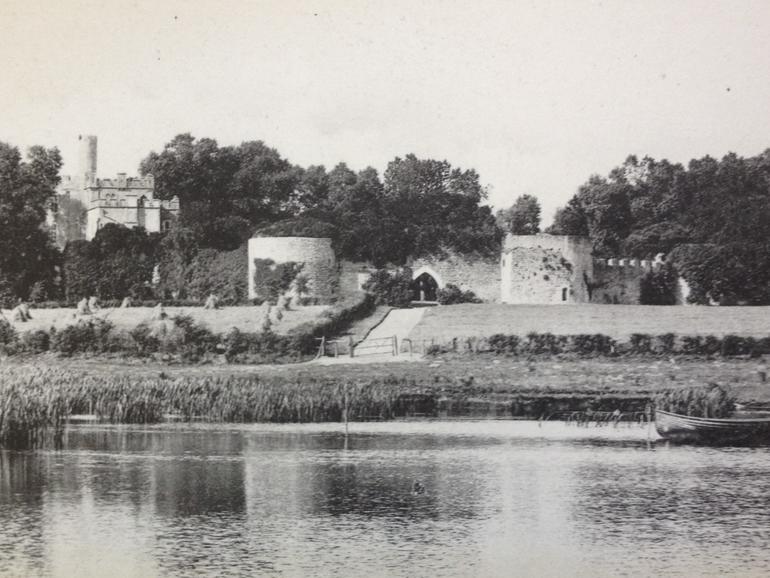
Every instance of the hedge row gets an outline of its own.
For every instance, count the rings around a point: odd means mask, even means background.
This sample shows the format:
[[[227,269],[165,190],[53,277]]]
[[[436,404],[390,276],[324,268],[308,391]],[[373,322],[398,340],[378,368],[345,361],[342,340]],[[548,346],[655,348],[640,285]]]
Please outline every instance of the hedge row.
[[[712,335],[704,336],[681,336],[671,333],[658,335],[642,334],[632,334],[628,340],[616,340],[609,336],[602,334],[557,335],[549,333],[533,333],[523,336],[508,334],[495,334],[487,338],[471,338],[463,340],[455,340],[450,344],[432,345],[426,353],[434,355],[452,351],[457,351],[477,353],[490,351],[498,355],[517,356],[540,355],[575,354],[582,356],[652,355],[743,356],[756,357],[770,353],[770,336],[761,338],[732,335],[726,335],[720,338]]]
[[[133,300],[130,307],[154,307],[160,304],[166,307],[202,307],[206,300],[184,299],[176,300]],[[46,309],[69,308],[75,308],[78,303],[63,301],[44,301],[30,304],[30,309]],[[99,305],[103,308],[115,308],[122,306],[122,300],[100,300]],[[251,303],[244,303],[244,305],[251,305]]]
[[[249,363],[295,361],[316,353],[317,337],[339,334],[353,321],[369,315],[374,308],[374,299],[368,295],[360,295],[325,312],[321,320],[296,327],[287,335],[279,335],[269,330],[261,332],[245,332],[234,328],[223,334],[216,334],[187,315],[179,315],[167,320],[141,323],[130,331],[118,330],[110,321],[98,318],[84,320],[61,329],[36,330],[18,334],[7,320],[0,318],[0,351],[10,355],[54,352],[64,356],[79,354],[119,354],[140,357],[169,357],[187,361],[196,361],[215,355],[224,355],[228,361]]]

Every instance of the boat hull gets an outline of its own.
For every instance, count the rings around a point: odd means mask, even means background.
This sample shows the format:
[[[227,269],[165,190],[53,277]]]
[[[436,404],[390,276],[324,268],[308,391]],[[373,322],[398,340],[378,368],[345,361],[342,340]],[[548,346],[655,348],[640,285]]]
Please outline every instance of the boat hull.
[[[723,419],[694,417],[656,410],[655,415],[655,423],[656,429],[660,436],[668,440],[685,443],[698,443],[714,445],[749,444],[757,444],[770,443],[770,419],[743,419],[739,418]]]

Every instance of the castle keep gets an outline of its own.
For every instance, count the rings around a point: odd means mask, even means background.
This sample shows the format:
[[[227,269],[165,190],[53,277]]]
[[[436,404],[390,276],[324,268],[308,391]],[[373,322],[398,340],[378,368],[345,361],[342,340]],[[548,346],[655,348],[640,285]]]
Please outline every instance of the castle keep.
[[[54,232],[57,244],[62,248],[69,241],[82,239],[91,240],[99,229],[110,222],[131,228],[142,227],[148,232],[158,232],[169,229],[179,212],[179,200],[175,197],[169,201],[154,199],[154,181],[151,175],[144,177],[129,177],[124,173],[119,173],[115,179],[97,179],[97,136],[79,136],[80,148],[78,173],[73,176],[64,176],[57,190],[57,196],[49,212],[48,221]]]

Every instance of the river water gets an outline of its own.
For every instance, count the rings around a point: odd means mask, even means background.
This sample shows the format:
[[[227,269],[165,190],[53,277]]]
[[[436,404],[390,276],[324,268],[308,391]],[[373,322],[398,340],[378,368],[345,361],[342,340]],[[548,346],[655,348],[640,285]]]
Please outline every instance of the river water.
[[[579,428],[563,424],[505,421],[426,421],[352,424],[347,442],[341,424],[268,426],[248,425],[74,426],[67,431],[63,450],[0,451],[0,574],[58,576],[338,576],[641,576],[768,575],[770,571],[770,448],[699,448],[650,443],[646,428]],[[425,488],[421,494],[411,491],[416,480]]]

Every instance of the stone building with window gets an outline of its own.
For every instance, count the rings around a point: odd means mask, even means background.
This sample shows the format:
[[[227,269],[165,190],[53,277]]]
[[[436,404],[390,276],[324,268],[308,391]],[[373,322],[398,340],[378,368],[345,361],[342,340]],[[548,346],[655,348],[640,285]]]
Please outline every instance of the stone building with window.
[[[131,228],[142,227],[148,232],[159,232],[169,229],[179,213],[179,200],[175,197],[169,201],[154,198],[154,180],[152,175],[141,177],[129,177],[124,173],[119,173],[115,179],[101,179],[97,177],[97,136],[81,135],[79,139],[80,143],[79,168],[77,175],[63,177],[49,211],[48,220],[55,236],[56,243],[61,247],[74,240],[91,240],[99,229],[110,222]]]

